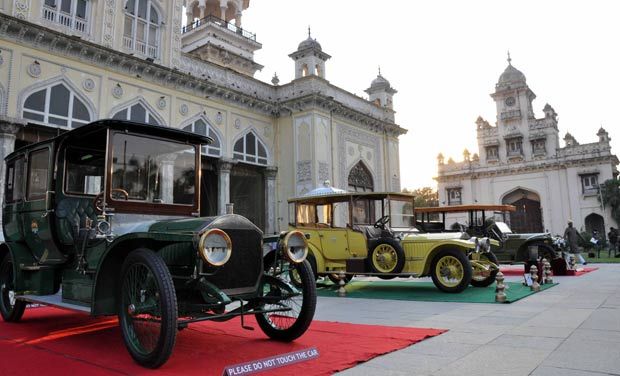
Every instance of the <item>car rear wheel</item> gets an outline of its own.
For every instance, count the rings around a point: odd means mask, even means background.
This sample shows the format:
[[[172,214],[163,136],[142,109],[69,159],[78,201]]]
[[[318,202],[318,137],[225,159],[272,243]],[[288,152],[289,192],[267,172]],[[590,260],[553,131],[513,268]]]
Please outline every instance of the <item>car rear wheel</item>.
[[[26,302],[16,299],[14,288],[14,274],[12,256],[8,251],[0,263],[0,313],[4,321],[9,322],[16,322],[20,320],[26,307]]]
[[[476,268],[472,268],[472,274],[471,285],[475,287],[487,287],[495,282],[495,278],[499,270],[500,269],[492,267],[489,271],[486,272]],[[499,266],[497,258],[492,252],[486,252],[480,254],[480,258],[478,262],[484,265],[494,264],[495,266]]]
[[[265,274],[272,276],[279,279],[286,284],[295,286],[299,293],[293,294],[282,286],[273,283],[265,282],[262,287],[262,296],[269,299],[276,298],[277,301],[264,304],[258,309],[272,310],[285,307],[290,310],[275,312],[259,313],[255,315],[259,326],[266,335],[273,339],[283,341],[291,341],[303,335],[308,328],[314,316],[316,305],[316,290],[315,281],[310,264],[306,261],[296,264],[284,259],[279,259],[274,262],[275,254],[266,255],[265,266]]]
[[[128,351],[134,360],[142,366],[150,368],[158,368],[166,362],[172,353],[175,344],[177,329],[177,304],[176,295],[171,275],[163,259],[156,253],[148,249],[137,249],[129,254],[122,265],[119,296],[119,321],[123,338]]]
[[[461,251],[457,249],[446,249],[441,251],[435,256],[431,265],[431,277],[436,287],[442,291],[450,293],[459,293],[466,289],[472,278],[472,267],[466,255]]]
[[[368,269],[373,273],[377,273],[379,278],[386,279],[391,279],[396,277],[396,275],[380,275],[383,274],[396,274],[402,272],[405,262],[405,255],[403,250],[399,243],[396,240],[388,238],[382,238],[369,241],[369,249],[370,251],[367,259]]]

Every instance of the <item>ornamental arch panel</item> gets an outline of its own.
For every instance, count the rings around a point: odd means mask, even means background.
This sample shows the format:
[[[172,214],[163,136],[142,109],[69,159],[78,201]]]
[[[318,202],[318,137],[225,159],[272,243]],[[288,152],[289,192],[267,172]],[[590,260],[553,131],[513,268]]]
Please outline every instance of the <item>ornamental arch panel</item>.
[[[232,150],[233,159],[246,163],[265,166],[269,164],[269,152],[266,145],[254,129],[250,129],[238,138],[233,144],[233,152]]]
[[[201,151],[203,155],[216,158],[220,158],[224,153],[224,149],[223,138],[219,130],[209,121],[207,117],[201,114],[194,117],[182,125],[182,129],[191,132],[212,138],[214,143],[202,146]]]
[[[370,192],[374,191],[375,186],[373,177],[371,172],[364,162],[360,160],[353,166],[349,172],[348,177],[348,190],[358,192]]]

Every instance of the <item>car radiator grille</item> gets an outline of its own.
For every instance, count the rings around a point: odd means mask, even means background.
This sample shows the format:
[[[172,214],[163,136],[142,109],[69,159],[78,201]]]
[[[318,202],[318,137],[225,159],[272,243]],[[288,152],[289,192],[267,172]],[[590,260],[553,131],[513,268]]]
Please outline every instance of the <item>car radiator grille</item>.
[[[258,231],[249,229],[245,230],[236,229],[232,230],[221,228],[230,236],[232,243],[232,253],[228,262],[223,266],[218,269],[217,273],[206,278],[229,295],[241,294],[256,291],[257,284],[262,275],[263,266],[262,251],[261,246],[262,236]]]

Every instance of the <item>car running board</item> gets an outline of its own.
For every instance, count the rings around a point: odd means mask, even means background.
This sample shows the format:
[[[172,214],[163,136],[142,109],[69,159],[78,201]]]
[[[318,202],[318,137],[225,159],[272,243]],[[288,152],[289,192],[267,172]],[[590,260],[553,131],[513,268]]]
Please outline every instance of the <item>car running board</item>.
[[[52,295],[22,295],[15,297],[19,300],[22,300],[27,302],[52,306],[59,308],[68,310],[81,312],[90,314],[91,312],[90,307],[88,307],[81,305],[65,302],[62,299],[62,290],[56,294]]]

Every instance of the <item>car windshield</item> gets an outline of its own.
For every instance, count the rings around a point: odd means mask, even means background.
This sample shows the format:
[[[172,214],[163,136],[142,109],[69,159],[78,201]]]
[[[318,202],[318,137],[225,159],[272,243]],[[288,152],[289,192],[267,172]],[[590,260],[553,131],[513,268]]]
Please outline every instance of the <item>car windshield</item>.
[[[177,142],[157,139],[122,133],[117,133],[113,135],[112,166],[112,197],[119,200],[140,201],[152,203],[192,205],[195,199],[196,162],[195,146]],[[128,197],[124,197],[126,192]]]
[[[414,227],[415,223],[413,210],[413,206],[411,200],[405,201],[390,199],[390,216],[391,214],[390,223],[390,227],[400,228],[404,227],[409,228]]]
[[[495,222],[495,224],[501,232],[505,234],[512,233],[511,229],[509,227],[506,223],[502,222]]]

